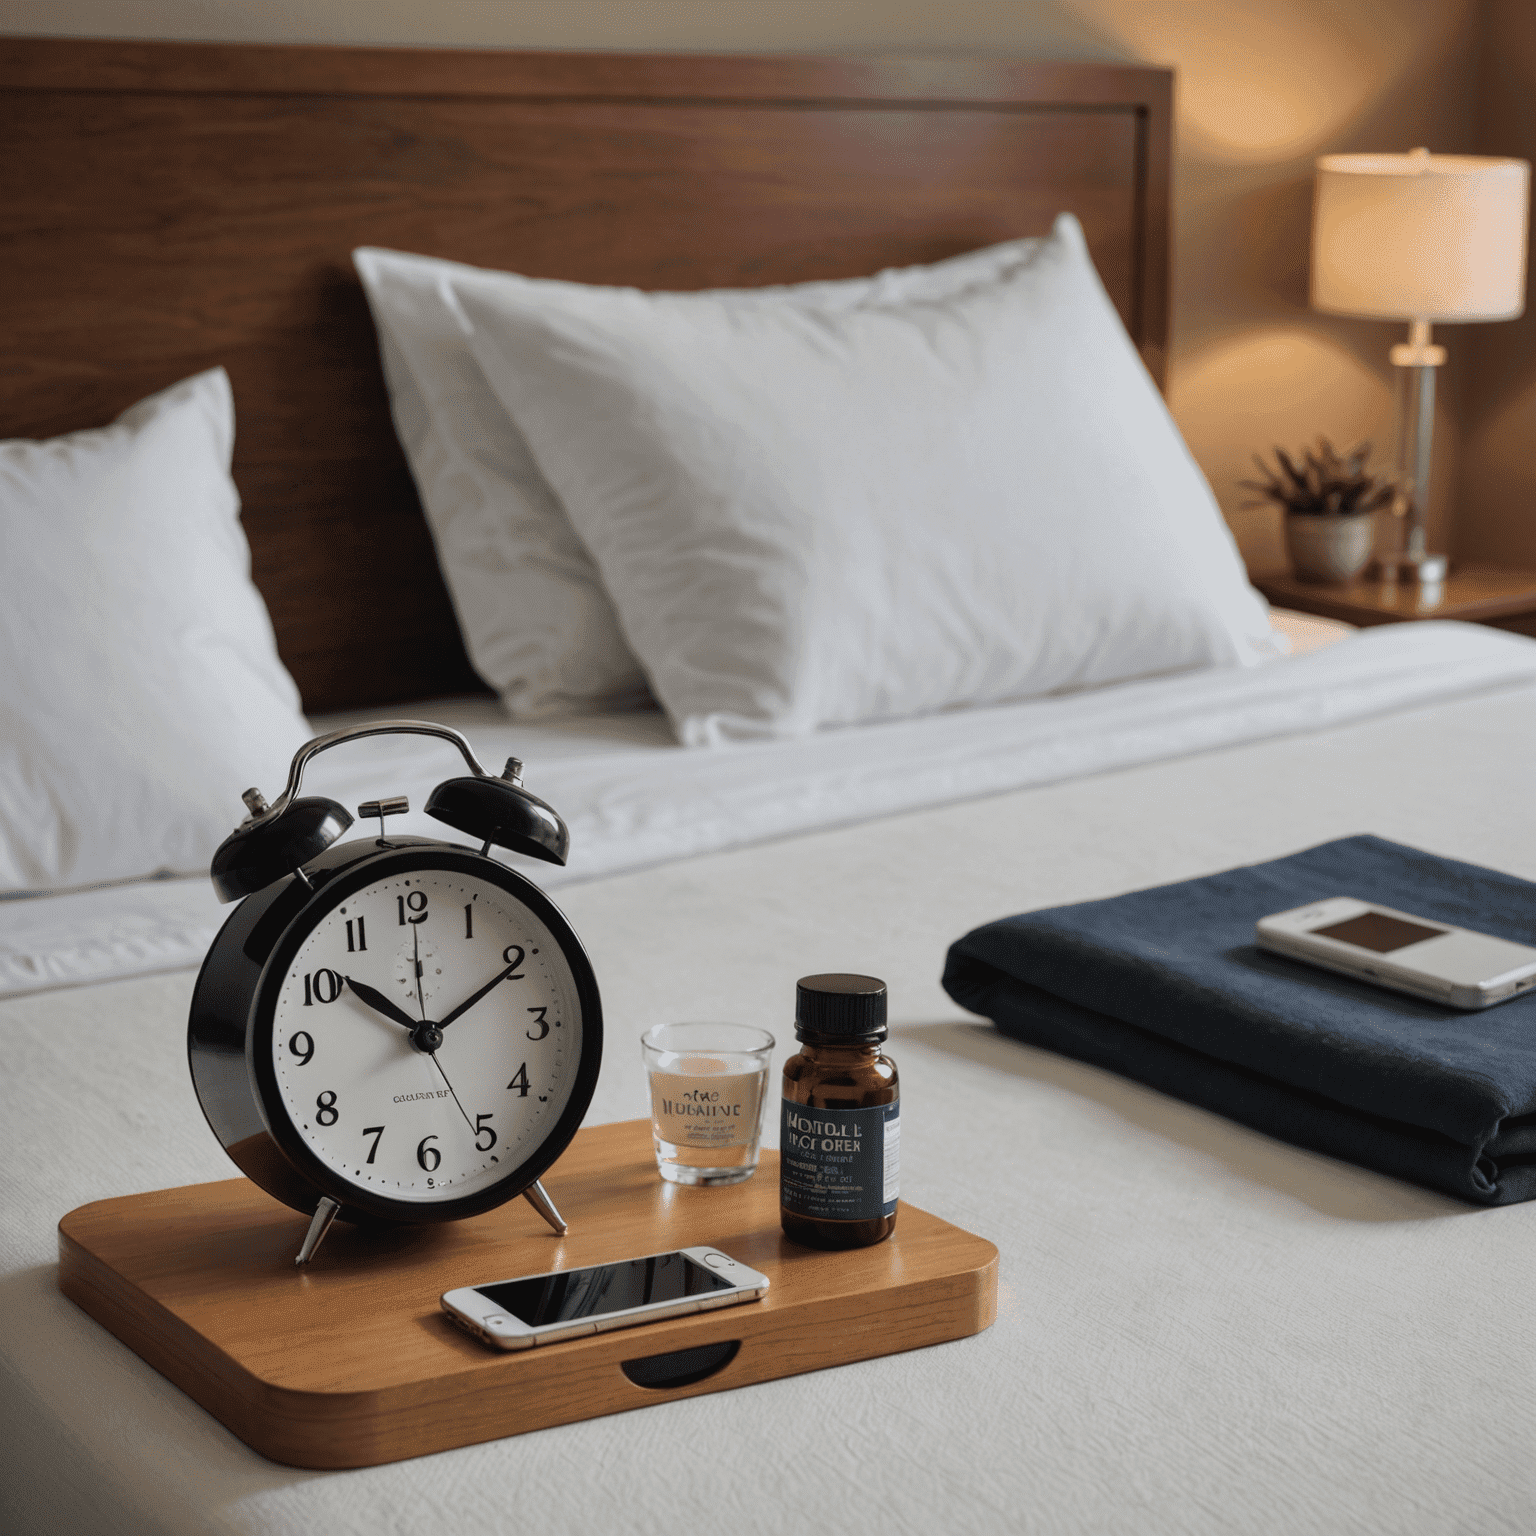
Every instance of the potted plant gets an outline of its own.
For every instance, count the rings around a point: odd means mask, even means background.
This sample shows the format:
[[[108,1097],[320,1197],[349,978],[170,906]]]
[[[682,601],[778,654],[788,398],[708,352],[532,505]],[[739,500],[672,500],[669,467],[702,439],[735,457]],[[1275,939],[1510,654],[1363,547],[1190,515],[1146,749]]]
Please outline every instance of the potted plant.
[[[1284,511],[1287,549],[1297,576],[1306,581],[1346,583],[1366,565],[1372,555],[1376,510],[1392,504],[1396,487],[1391,477],[1374,473],[1368,466],[1372,445],[1362,443],[1341,456],[1326,438],[1319,438],[1316,451],[1308,450],[1297,461],[1277,446],[1274,451],[1278,472],[1254,456],[1264,481],[1243,481],[1243,486],[1259,493],[1259,499],[1245,504],[1252,507],[1276,502]]]

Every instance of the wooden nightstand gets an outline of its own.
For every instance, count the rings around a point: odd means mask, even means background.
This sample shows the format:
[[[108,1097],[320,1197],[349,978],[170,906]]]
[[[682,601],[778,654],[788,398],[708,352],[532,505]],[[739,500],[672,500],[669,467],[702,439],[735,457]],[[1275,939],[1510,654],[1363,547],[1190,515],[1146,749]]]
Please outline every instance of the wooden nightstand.
[[[1361,580],[1338,586],[1301,581],[1287,572],[1251,577],[1254,586],[1275,606],[1290,608],[1361,626],[1429,619],[1452,619],[1476,622],[1536,637],[1536,571],[1467,565],[1455,567],[1439,589]]]

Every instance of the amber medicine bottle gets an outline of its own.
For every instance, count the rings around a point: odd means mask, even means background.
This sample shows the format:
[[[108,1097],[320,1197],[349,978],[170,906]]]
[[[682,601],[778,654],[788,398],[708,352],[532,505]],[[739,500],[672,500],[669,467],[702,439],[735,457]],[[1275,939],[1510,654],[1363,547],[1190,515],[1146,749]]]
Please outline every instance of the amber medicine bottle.
[[[856,973],[802,977],[797,986],[795,1031],[801,1050],[786,1062],[783,1073],[780,1153],[781,1221],[785,1234],[795,1242],[822,1249],[847,1249],[879,1243],[890,1235],[896,1223],[899,1161],[899,1085],[896,1064],[879,1049],[886,1038],[887,996],[883,981]]]

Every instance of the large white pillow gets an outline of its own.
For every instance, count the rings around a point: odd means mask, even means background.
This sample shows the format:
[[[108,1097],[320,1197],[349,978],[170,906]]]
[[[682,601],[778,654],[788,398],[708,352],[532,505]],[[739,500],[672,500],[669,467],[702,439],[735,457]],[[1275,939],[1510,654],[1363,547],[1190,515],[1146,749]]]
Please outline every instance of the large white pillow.
[[[275,796],[293,753],[309,734],[295,686],[278,658],[267,611],[252,582],[230,465],[234,427],[229,378],[218,368],[180,383],[131,407],[111,426],[45,441],[0,441],[0,796],[0,889],[39,889],[176,872],[205,871],[214,849],[245,814],[239,795],[253,783]]]
[[[455,282],[475,356],[596,562],[627,637],[685,743],[774,735],[1000,701],[1193,667],[1250,663],[1274,652],[1273,633],[1214,501],[1100,284],[1076,220],[1063,215],[1048,238],[1007,248],[1011,257],[943,298],[904,296],[835,310],[746,301],[737,294],[672,295],[505,278],[494,288]]]
[[[471,659],[517,719],[631,706],[648,698],[644,673],[627,642],[596,567],[513,421],[508,417],[475,361],[457,291],[494,301],[503,292],[515,300],[529,290],[521,277],[434,258],[363,247],[352,256],[375,319],[397,433],[409,459]],[[1024,241],[867,278],[745,290],[718,295],[731,305],[796,305],[825,311],[943,296],[1016,265],[1036,242]]]

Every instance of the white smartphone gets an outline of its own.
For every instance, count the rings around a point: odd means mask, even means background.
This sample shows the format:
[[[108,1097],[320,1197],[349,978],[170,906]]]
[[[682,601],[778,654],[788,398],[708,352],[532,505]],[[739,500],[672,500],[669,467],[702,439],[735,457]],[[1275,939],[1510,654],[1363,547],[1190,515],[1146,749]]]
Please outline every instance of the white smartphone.
[[[451,1290],[440,1297],[443,1310],[454,1323],[487,1344],[507,1350],[516,1350],[760,1299],[769,1289],[769,1278],[711,1247],[694,1247],[586,1268],[525,1276],[485,1285]]]
[[[1536,985],[1536,948],[1421,918],[1353,897],[1332,897],[1261,919],[1256,926],[1257,943],[1263,948],[1418,997],[1463,1009],[1480,1009],[1502,1002]]]

